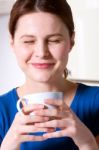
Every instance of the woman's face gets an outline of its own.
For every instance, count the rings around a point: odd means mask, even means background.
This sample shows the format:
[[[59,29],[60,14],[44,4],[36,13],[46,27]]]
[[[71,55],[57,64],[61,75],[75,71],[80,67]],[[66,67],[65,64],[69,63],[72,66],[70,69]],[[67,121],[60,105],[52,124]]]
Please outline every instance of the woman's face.
[[[58,80],[63,77],[62,76],[64,70],[66,66],[68,59],[68,54],[71,48],[71,41],[68,30],[61,20],[61,19],[54,15],[49,13],[40,12],[37,12],[29,14],[23,16],[18,20],[17,27],[15,33],[14,39],[11,40],[11,44],[16,56],[19,65],[25,74],[26,78],[32,80],[39,82],[46,82],[51,81]]]

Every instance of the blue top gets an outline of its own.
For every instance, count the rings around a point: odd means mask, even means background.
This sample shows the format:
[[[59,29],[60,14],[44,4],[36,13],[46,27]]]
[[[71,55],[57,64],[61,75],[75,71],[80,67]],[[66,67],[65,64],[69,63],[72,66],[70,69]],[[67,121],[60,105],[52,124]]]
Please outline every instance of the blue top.
[[[70,107],[88,128],[90,129],[94,136],[97,136],[99,133],[99,87],[94,87],[88,86],[81,84],[80,83],[77,89],[76,94],[74,98]],[[17,101],[19,97],[18,96],[16,90],[16,88],[13,89],[7,93],[0,96],[0,144],[1,144],[4,137],[8,130],[11,125],[17,111],[16,106]],[[21,146],[20,150],[42,150],[56,150],[54,149],[61,150],[78,150],[77,146],[76,146],[71,138],[67,137],[64,137],[60,138],[54,138],[39,142],[26,142],[21,144]]]

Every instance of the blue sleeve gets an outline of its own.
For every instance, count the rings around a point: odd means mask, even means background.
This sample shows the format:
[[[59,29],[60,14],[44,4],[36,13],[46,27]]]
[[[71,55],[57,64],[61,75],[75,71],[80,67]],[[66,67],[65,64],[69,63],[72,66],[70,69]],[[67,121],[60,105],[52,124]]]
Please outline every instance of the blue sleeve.
[[[0,95],[0,146],[2,142],[12,123],[14,119],[15,115],[17,111],[16,104],[18,98],[16,92],[16,88],[13,89],[2,95]]]
[[[95,136],[99,135],[99,91],[98,91],[95,96],[95,98],[93,108],[94,122],[94,129],[93,127],[94,134]]]
[[[4,112],[3,114],[4,108],[2,104],[2,99],[0,97],[0,146],[2,142],[4,137],[5,126],[4,119],[5,121],[4,116]]]

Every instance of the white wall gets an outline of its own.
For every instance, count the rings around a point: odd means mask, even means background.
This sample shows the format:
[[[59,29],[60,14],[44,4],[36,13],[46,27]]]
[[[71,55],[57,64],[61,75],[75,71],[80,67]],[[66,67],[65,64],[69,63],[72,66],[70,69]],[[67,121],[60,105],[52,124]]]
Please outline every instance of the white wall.
[[[79,79],[90,80],[94,80],[99,81],[99,71],[98,67],[99,63],[99,0],[68,0],[72,8],[74,16],[75,24],[76,36],[75,43],[76,43],[74,48],[70,55],[71,56],[69,62],[69,69],[71,70],[71,74],[70,78]]]
[[[9,43],[8,24],[8,20],[9,16],[7,15],[2,16],[4,15],[0,16],[0,94],[5,92],[12,88],[13,87],[15,87],[21,84],[24,80],[23,72],[21,72],[17,65],[15,56],[14,55],[11,48],[10,47]]]
[[[72,7],[75,23],[75,28],[76,34],[75,41],[75,45],[72,52],[70,54],[70,58],[69,60],[68,67],[71,72],[69,76],[70,79],[85,80],[99,81],[99,68],[98,70],[99,61],[98,57],[99,57],[99,11],[99,0],[68,0],[70,4]],[[8,20],[9,16],[6,14],[0,16],[0,94],[1,94],[7,91],[13,87],[15,87],[23,83],[24,79],[24,75],[23,74],[18,67],[16,61],[15,57],[9,45],[8,30]]]

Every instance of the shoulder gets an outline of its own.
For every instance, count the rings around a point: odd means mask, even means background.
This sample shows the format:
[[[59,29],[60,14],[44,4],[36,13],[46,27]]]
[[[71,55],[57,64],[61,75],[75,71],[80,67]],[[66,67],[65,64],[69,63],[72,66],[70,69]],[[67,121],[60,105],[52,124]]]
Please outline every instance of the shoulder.
[[[93,117],[97,116],[98,113],[99,115],[99,87],[97,86],[92,86],[81,84],[79,84],[77,89],[76,94],[74,98],[73,102],[71,106],[75,113],[80,117],[85,119],[85,117]]]
[[[79,84],[78,87],[76,94],[76,99],[80,100],[77,102],[80,103],[81,103],[82,107],[84,104],[87,109],[89,109],[86,107],[90,107],[91,108],[92,106],[92,109],[94,105],[94,108],[98,108],[99,110],[99,87],[97,86],[92,86],[81,84]]]
[[[83,99],[84,103],[85,101],[88,102],[90,105],[91,102],[95,102],[96,104],[96,101],[99,105],[99,99],[98,101],[99,97],[99,87],[97,86],[92,86],[81,84],[79,84],[77,91],[77,93],[76,94],[80,97],[78,98]]]
[[[12,96],[16,93],[16,88],[14,88],[5,93],[1,95],[0,96],[0,101],[6,99],[7,97],[7,99]]]
[[[14,116],[17,111],[16,104],[18,97],[17,98],[16,88],[14,88],[12,89],[6,93],[1,95],[0,96],[0,127],[2,123],[2,127],[5,122],[6,124],[6,126],[12,122]]]
[[[16,92],[16,88],[14,88],[9,91],[1,95],[0,96],[0,107],[2,110],[3,106],[6,110],[6,107],[10,107],[14,102],[15,104],[15,101],[17,96]]]
[[[99,93],[99,87],[97,86],[91,86],[83,84],[79,84],[78,86],[78,90],[84,93],[89,94],[89,93],[92,94]]]

